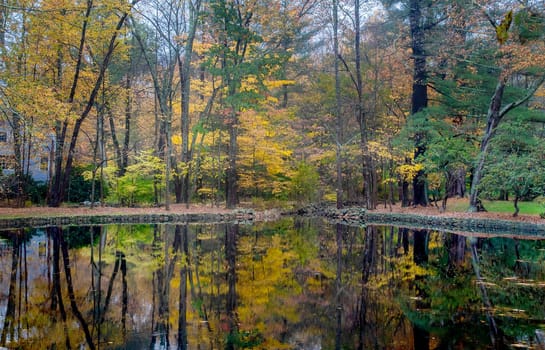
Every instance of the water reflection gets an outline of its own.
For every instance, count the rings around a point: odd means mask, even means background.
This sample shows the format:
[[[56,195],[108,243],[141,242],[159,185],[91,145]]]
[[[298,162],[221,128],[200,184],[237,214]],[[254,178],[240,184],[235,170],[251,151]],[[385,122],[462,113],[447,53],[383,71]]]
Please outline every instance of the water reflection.
[[[119,225],[71,228],[53,227],[43,230],[17,230],[0,232],[0,346],[11,348],[47,349],[241,349],[246,348],[275,349],[441,349],[464,348],[469,349],[534,348],[538,346],[536,331],[545,329],[545,241],[502,238],[470,238],[460,235],[402,228],[370,226],[366,228],[327,224],[320,220],[287,218],[279,222],[250,225]]]

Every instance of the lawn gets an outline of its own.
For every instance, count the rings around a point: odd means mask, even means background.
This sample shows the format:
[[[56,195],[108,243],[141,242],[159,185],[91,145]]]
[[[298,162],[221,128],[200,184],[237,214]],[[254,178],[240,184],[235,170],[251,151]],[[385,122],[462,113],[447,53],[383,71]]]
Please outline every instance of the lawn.
[[[491,212],[504,213],[514,213],[515,210],[513,201],[492,201],[484,200],[483,204],[487,211]],[[518,203],[520,210],[519,214],[538,215],[545,212],[545,206],[540,199],[533,201],[527,201]],[[467,211],[469,205],[467,200],[456,200],[450,201],[449,199],[448,207],[447,205],[448,211],[459,212],[463,212]]]

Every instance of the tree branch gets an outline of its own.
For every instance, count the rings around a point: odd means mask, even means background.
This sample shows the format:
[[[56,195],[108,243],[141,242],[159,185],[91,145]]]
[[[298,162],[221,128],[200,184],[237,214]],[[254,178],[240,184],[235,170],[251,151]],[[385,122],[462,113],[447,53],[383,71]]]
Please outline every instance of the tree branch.
[[[510,111],[528,101],[545,81],[545,74],[539,78],[529,90],[527,94],[525,96],[518,100],[508,104],[501,109],[499,113],[500,118],[502,117]]]
[[[342,56],[343,55],[338,54],[339,61],[340,60],[343,64],[343,65],[346,69],[349,74],[350,77],[357,91],[358,87],[358,83],[357,83],[353,74],[348,66],[346,62]]]

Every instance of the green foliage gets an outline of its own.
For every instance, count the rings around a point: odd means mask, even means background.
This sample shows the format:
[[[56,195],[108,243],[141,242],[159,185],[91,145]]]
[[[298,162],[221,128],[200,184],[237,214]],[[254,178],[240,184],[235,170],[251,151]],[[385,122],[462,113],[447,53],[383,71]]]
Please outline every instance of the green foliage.
[[[71,173],[69,187],[67,191],[67,202],[78,203],[91,200],[92,184],[92,179],[87,175],[91,170],[92,165],[87,166],[82,166],[74,167]],[[96,185],[95,191],[99,194],[101,184],[99,180],[95,179]],[[105,196],[107,196],[107,189],[105,186],[104,189],[106,191]]]
[[[295,200],[302,203],[306,203],[314,201],[318,199],[319,191],[319,182],[320,180],[318,172],[314,166],[306,162],[302,162],[298,165],[297,169],[291,179],[290,188],[290,197]]]
[[[215,0],[210,3],[210,18],[213,28],[217,31],[218,41],[209,49],[206,64],[210,73],[214,76],[221,77],[226,93],[224,100],[225,104],[237,112],[245,109],[256,108],[260,100],[264,97],[263,93],[266,89],[263,83],[265,79],[282,61],[282,56],[263,51],[259,45],[264,40],[251,24],[253,23],[253,13],[255,4],[249,3],[243,3],[221,0]]]
[[[429,108],[425,111],[428,113],[428,126],[434,126],[429,133],[429,137],[430,141],[426,148],[426,152],[421,159],[416,159],[423,162],[426,172],[431,173],[436,172],[445,174],[445,176],[459,168],[468,168],[472,161],[474,156],[474,149],[472,140],[463,134],[459,134],[455,124],[450,123],[444,109],[438,108],[435,109]]]
[[[108,234],[115,238],[115,245],[116,249],[125,250],[125,249],[129,250],[143,245],[152,244],[153,238],[153,224],[139,224],[137,225],[114,225],[108,226]]]
[[[507,121],[498,128],[498,133],[492,144],[492,150],[485,168],[485,174],[481,182],[481,192],[490,198],[496,196],[500,190],[513,194],[516,200],[531,200],[545,193],[545,157],[543,156],[545,149],[542,144],[542,140],[535,133],[535,129],[531,123],[524,122],[519,119]]]
[[[545,266],[543,262],[545,253],[543,241],[519,240],[513,241],[507,238],[490,238],[480,251],[480,262],[483,278],[489,282],[488,294],[497,314],[502,316],[506,323],[503,328],[511,334],[524,333],[525,329],[521,327],[524,323],[519,320],[524,319],[529,320],[544,319],[545,311],[542,304],[545,296],[544,290],[538,281],[542,281],[545,277]],[[530,332],[534,331],[533,327]]]
[[[232,332],[227,335],[227,344],[233,345],[238,349],[242,349],[253,348],[258,346],[263,343],[264,339],[263,335],[259,331],[254,329],[250,331],[236,331]]]
[[[44,202],[47,191],[47,185],[43,183],[37,182],[29,175],[24,175],[20,184],[17,177],[14,173],[6,176],[0,176],[0,199],[15,199],[19,190],[20,185],[22,188],[22,193],[24,200],[29,199],[32,203],[36,203],[40,204]]]
[[[539,14],[535,12],[531,12],[526,9],[517,12],[514,16],[514,29],[518,36],[518,40],[523,44],[529,41],[537,40],[545,34],[545,19],[542,14]]]
[[[64,232],[64,236],[69,248],[73,249],[78,248],[89,246],[98,242],[100,236],[101,230],[100,226],[91,227],[87,226],[69,226]],[[90,240],[92,236],[93,240]]]
[[[138,204],[159,204],[161,191],[164,187],[164,177],[165,165],[163,160],[156,156],[154,156],[152,151],[143,151],[136,159],[134,164],[127,167],[125,174],[121,177],[116,177],[116,168],[109,168],[107,172],[109,178],[108,182],[112,190],[107,201],[117,202],[121,205],[128,206],[134,206]]]

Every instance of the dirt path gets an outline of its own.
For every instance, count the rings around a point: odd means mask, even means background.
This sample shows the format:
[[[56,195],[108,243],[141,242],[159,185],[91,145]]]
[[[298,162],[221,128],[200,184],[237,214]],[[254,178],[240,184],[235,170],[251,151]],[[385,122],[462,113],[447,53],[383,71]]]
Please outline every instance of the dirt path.
[[[57,208],[45,207],[11,208],[0,208],[0,218],[15,217],[45,217],[72,216],[115,215],[144,214],[161,214],[170,213],[174,214],[189,213],[210,213],[217,214],[228,213],[233,211],[222,207],[217,207],[201,205],[190,205],[188,209],[184,204],[171,204],[169,212],[162,207],[128,208],[126,207],[97,207],[93,208],[81,206],[77,207],[61,207]]]
[[[169,212],[162,207],[129,208],[125,207],[97,207],[92,209],[88,207],[81,206],[77,207],[63,207],[59,208],[41,207],[17,208],[0,208],[0,218],[35,217],[83,216],[106,215],[154,214],[181,214],[185,213],[192,214],[196,213],[207,214],[223,214],[233,212],[229,209],[208,205],[193,204],[186,208],[185,204],[171,204]],[[545,220],[536,215],[521,215],[514,217],[509,213],[492,213],[488,212],[478,213],[473,213],[449,211],[442,213],[435,206],[421,207],[402,207],[396,204],[391,208],[381,205],[373,212],[390,213],[388,212],[418,215],[448,217],[503,220],[534,223],[541,224],[545,224]],[[460,207],[460,201],[467,201],[464,199],[450,199],[451,205]]]

